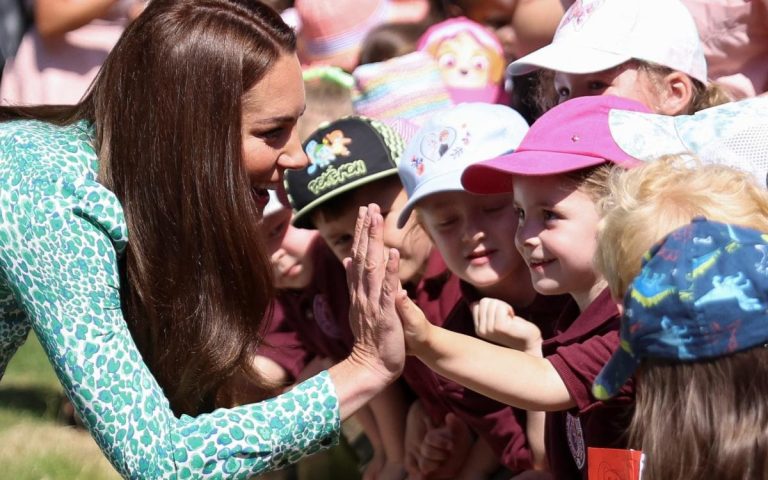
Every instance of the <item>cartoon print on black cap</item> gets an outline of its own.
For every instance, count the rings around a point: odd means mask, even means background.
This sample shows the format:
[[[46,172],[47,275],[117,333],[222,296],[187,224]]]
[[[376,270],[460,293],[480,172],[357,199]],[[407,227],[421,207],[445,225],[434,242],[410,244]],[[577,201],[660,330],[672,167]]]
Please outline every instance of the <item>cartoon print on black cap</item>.
[[[307,168],[307,172],[311,175],[315,173],[318,169],[322,170],[333,162],[340,156],[349,156],[350,152],[347,147],[353,140],[346,137],[342,130],[337,129],[332,131],[325,135],[321,144],[314,140],[310,140],[305,147],[305,151],[310,161],[311,165]]]

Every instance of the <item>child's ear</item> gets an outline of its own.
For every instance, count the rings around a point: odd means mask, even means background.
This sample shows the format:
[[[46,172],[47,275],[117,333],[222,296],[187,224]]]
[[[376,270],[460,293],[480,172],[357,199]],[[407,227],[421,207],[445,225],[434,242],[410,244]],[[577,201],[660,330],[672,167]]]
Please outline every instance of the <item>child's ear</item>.
[[[693,98],[694,92],[693,80],[686,74],[678,71],[674,71],[661,78],[661,83],[658,87],[661,89],[657,113],[668,115],[676,115],[688,113]]]

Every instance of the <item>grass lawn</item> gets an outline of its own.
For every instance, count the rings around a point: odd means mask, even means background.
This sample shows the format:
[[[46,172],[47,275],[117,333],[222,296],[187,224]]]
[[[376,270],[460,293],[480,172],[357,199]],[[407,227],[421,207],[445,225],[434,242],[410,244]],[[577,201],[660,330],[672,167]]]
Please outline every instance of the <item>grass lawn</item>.
[[[113,480],[121,478],[102,454],[88,433],[62,424],[56,419],[63,396],[62,389],[41,347],[33,333],[13,358],[0,384],[0,478],[19,480]],[[340,446],[322,454],[303,460],[298,472],[283,472],[264,476],[265,479],[336,480],[351,480],[359,478],[356,461],[349,447]]]

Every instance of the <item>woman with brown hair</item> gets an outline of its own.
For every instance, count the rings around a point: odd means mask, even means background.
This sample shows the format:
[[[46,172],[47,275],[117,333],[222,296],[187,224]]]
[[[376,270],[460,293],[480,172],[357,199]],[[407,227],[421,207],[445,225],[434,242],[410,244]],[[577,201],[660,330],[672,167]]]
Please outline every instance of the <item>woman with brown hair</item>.
[[[307,163],[295,128],[305,102],[294,34],[272,10],[255,0],[153,0],[117,43],[87,95],[76,106],[12,107],[0,109],[0,371],[33,328],[78,414],[117,470],[129,478],[245,478],[260,472],[281,467],[338,439],[339,423],[399,375],[405,357],[400,324],[380,319],[392,318],[397,253],[384,264],[382,250],[367,251],[367,235],[381,235],[381,218],[375,207],[359,217],[359,244],[349,268],[351,280],[387,268],[386,282],[357,282],[350,319],[357,340],[349,358],[273,400],[213,412],[248,399],[233,388],[235,375],[246,373],[259,385],[247,365],[262,335],[264,315],[272,296],[272,280],[259,228],[260,211],[269,199],[268,190],[281,184],[283,171]]]

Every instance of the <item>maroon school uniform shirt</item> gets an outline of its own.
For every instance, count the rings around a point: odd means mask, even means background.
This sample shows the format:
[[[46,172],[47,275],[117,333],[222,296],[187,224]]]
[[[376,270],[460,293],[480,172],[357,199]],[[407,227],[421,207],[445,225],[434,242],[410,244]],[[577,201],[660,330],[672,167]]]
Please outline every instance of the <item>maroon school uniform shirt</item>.
[[[452,412],[488,443],[504,466],[515,472],[531,468],[531,453],[525,434],[526,412],[493,400],[435,373],[415,357],[408,357],[402,376],[421,401],[427,413],[436,424],[442,424],[447,413]],[[473,287],[461,281],[447,269],[439,253],[435,252],[430,257],[425,274],[419,285],[409,291],[416,304],[420,306],[431,323],[456,332],[476,337],[470,304],[482,298]],[[540,296],[526,309],[516,309],[519,315],[544,325],[547,332],[559,317],[567,298],[544,297]]]
[[[600,401],[592,396],[591,389],[595,378],[619,345],[619,328],[620,314],[607,288],[575,320],[561,319],[556,327],[555,336],[543,342],[543,353],[559,374],[577,406],[567,411],[546,413],[545,440],[550,468],[556,479],[570,479],[587,478],[587,447],[626,448],[626,432],[631,418],[634,401],[634,384],[630,382],[624,386],[616,397],[606,402]]]
[[[348,320],[350,304],[345,270],[343,266],[323,240],[318,237],[309,252],[313,259],[314,265],[313,278],[307,288],[299,290],[281,290],[278,294],[272,317],[272,325],[264,343],[270,347],[260,349],[260,353],[278,363],[295,377],[314,356],[326,357],[334,361],[343,360],[350,354],[354,339]]]

